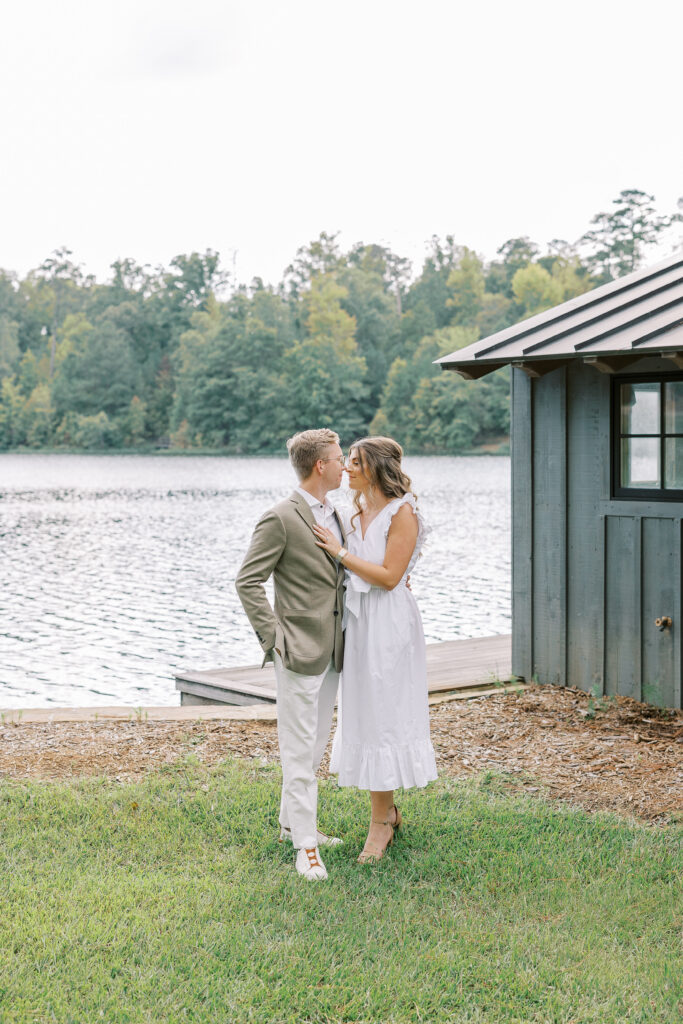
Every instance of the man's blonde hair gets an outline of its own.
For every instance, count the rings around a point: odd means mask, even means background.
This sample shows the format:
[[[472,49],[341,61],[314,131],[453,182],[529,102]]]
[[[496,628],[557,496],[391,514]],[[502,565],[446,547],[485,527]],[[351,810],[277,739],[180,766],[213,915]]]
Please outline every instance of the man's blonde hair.
[[[317,461],[325,456],[325,451],[330,444],[339,444],[339,435],[327,427],[318,429],[312,429],[297,433],[286,442],[290,460],[299,480],[305,480],[311,475]]]

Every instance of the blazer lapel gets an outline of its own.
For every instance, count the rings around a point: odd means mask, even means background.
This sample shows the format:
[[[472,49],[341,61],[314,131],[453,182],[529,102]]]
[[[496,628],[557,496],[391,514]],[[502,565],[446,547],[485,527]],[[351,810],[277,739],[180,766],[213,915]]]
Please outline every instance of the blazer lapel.
[[[346,546],[346,537],[343,525],[341,519],[338,514],[336,508],[334,508],[334,516],[336,521],[339,528],[340,534],[342,541],[343,546]]]
[[[299,514],[310,528],[314,538],[313,529],[316,521],[311,508],[307,501],[296,491],[289,497],[294,503]],[[327,558],[338,574],[340,565],[335,558],[322,548],[318,548]],[[342,539],[344,542],[344,533],[335,509],[335,517],[339,523]]]
[[[294,491],[289,498],[295,505],[297,511],[311,529],[312,531],[315,521],[310,505],[301,495]]]

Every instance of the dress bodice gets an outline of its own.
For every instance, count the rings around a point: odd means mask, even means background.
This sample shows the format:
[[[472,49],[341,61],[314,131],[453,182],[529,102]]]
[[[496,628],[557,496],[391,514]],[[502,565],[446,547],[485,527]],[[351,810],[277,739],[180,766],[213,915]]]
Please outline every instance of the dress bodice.
[[[363,537],[359,516],[351,523],[353,512],[347,510],[344,516],[345,522],[346,546],[351,554],[379,565],[383,564],[386,551],[387,538],[393,517],[401,506],[409,503],[418,520],[418,534],[413,552],[399,586],[403,588],[407,576],[412,572],[421,553],[425,538],[429,530],[425,523],[413,493],[408,493],[390,501],[369,524]],[[362,594],[378,589],[347,569],[346,574],[346,612],[357,616]]]

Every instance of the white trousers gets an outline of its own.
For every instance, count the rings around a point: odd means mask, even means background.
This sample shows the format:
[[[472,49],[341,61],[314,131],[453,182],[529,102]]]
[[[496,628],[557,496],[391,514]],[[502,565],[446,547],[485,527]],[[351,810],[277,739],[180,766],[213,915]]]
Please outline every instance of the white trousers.
[[[274,652],[275,669],[277,688],[277,724],[283,780],[279,821],[282,827],[291,828],[294,848],[311,848],[317,846],[317,801],[318,791],[316,774],[329,740],[339,679],[339,674],[331,663],[325,671],[317,675],[301,675],[285,668],[278,653]]]

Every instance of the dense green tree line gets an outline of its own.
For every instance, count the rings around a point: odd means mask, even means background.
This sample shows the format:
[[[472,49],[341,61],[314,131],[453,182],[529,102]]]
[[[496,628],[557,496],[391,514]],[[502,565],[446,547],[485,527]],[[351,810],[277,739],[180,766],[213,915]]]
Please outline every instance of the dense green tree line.
[[[489,263],[450,236],[432,239],[421,272],[413,278],[408,261],[381,246],[360,244],[342,253],[335,236],[325,235],[298,251],[278,287],[231,285],[215,251],[177,256],[167,268],[149,269],[129,259],[114,262],[110,281],[102,284],[85,275],[66,249],[58,251],[24,278],[0,270],[0,449],[56,447],[92,449],[162,445],[184,448],[216,448],[238,453],[280,452],[287,435],[312,425],[332,425],[346,442],[369,431],[392,434],[413,452],[459,452],[506,437],[509,427],[509,379],[506,370],[495,373],[473,386],[433,365],[441,356],[638,267],[648,247],[679,217],[659,217],[648,194],[632,190],[620,194],[610,212],[597,214],[583,238],[574,246],[554,241],[543,254],[527,237],[508,240]]]

